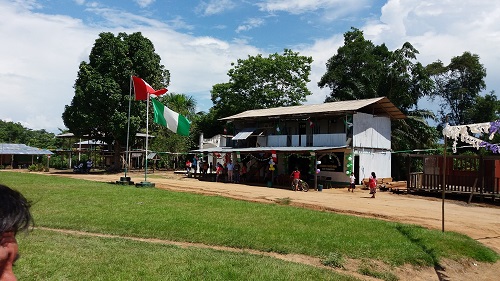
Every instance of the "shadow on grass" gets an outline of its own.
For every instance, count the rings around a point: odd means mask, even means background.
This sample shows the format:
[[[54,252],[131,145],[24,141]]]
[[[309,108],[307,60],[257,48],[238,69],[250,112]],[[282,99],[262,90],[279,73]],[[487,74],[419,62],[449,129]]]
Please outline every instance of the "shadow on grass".
[[[407,227],[400,225],[396,226],[396,228],[399,232],[411,242],[421,248],[423,252],[427,254],[431,259],[433,264],[434,269],[439,280],[442,281],[446,281],[450,280],[448,276],[445,273],[445,268],[444,268],[439,264],[439,260],[436,254],[434,249],[428,247],[423,243],[421,239],[414,236],[411,231]]]

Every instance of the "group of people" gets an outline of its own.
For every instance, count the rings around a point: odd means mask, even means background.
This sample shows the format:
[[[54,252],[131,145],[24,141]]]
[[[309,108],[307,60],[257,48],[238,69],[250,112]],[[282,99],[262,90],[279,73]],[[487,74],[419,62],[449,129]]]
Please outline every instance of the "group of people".
[[[248,179],[246,178],[247,174],[247,168],[245,163],[239,164],[241,163],[234,163],[230,160],[222,166],[221,162],[216,164],[216,181],[218,182],[220,181],[232,183],[237,183],[244,182]]]
[[[77,165],[73,167],[73,172],[78,173],[89,173],[93,165],[93,161],[90,159],[86,160],[88,161],[83,161],[81,162]]]
[[[228,162],[223,164],[217,162],[215,171],[216,173],[216,182],[225,182],[238,183],[246,181],[247,168],[245,164],[233,163],[230,159]],[[375,198],[377,184],[377,180],[375,172],[371,172],[369,179],[368,186],[370,190],[371,198]],[[290,176],[295,191],[298,190],[300,179],[300,172],[297,167],[296,167]],[[195,155],[192,162],[188,159],[186,162],[186,173],[189,174],[193,168],[195,174],[198,160]],[[207,175],[207,171],[210,165],[210,171],[212,171],[211,163],[204,162],[200,164],[200,170],[205,177]],[[348,192],[353,192],[356,186],[355,181],[356,179],[353,173],[351,173],[350,178],[350,183],[348,188]]]
[[[368,185],[370,192],[369,194],[373,195],[371,197],[371,198],[375,198],[377,183],[377,178],[375,172],[371,172],[371,174],[368,180]],[[355,178],[354,174],[351,173],[350,178],[350,184],[348,189],[348,193],[349,191],[354,192],[355,186]]]

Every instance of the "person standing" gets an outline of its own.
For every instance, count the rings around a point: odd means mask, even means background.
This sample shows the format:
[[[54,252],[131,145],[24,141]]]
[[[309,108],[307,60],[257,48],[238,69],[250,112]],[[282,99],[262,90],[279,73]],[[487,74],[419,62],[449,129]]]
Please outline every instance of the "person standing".
[[[242,163],[242,165],[240,173],[240,178],[241,182],[246,182],[247,168],[245,163]]]
[[[230,159],[227,164],[227,173],[228,177],[227,181],[229,182],[233,182],[233,177],[234,165]]]
[[[233,171],[233,175],[234,181],[235,183],[239,183],[240,181],[240,165],[239,163],[235,163],[234,166]]]
[[[371,198],[375,198],[377,182],[377,180],[375,172],[371,172],[371,174],[369,178],[369,182],[370,194],[372,194]]]
[[[186,175],[189,175],[191,168],[191,161],[188,159],[186,162],[185,166],[186,168]]]
[[[196,177],[196,175],[198,166],[197,165],[198,159],[196,155],[193,158],[192,164],[191,165],[193,169],[193,171]]]
[[[356,179],[353,173],[351,173],[350,178],[350,185],[348,189],[348,193],[349,191],[353,192],[355,188],[355,179]]]
[[[291,174],[292,182],[293,187],[295,192],[296,190],[297,192],[300,179],[300,172],[296,166],[295,169]]]
[[[209,165],[207,161],[204,161],[203,164],[203,177],[205,178],[207,177],[207,173],[208,171]]]
[[[17,280],[13,271],[13,267],[15,262],[19,256],[18,252],[19,248],[15,236],[19,231],[28,230],[29,226],[33,224],[33,219],[30,210],[31,204],[22,194],[4,185],[0,185],[0,280]]]
[[[221,175],[223,172],[223,168],[221,164],[219,163],[217,163],[216,166],[216,182],[219,182],[219,179]]]
[[[86,173],[89,173],[93,165],[93,163],[91,159],[88,159],[86,162]]]

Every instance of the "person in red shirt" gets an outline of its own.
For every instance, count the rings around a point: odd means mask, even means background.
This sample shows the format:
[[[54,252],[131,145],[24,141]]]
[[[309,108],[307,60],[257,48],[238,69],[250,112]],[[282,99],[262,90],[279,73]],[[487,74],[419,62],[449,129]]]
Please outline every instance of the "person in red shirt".
[[[371,198],[375,198],[377,184],[377,180],[375,172],[371,172],[371,176],[369,178],[369,182],[370,194],[372,194]]]
[[[291,173],[292,183],[294,187],[294,191],[296,191],[298,190],[298,186],[300,179],[300,172],[297,167],[296,167],[294,171]]]
[[[190,175],[188,174],[190,173],[192,164],[190,160],[188,159],[186,162],[186,175]]]
[[[223,166],[219,163],[217,163],[216,166],[216,182],[219,182],[219,179],[223,171]]]

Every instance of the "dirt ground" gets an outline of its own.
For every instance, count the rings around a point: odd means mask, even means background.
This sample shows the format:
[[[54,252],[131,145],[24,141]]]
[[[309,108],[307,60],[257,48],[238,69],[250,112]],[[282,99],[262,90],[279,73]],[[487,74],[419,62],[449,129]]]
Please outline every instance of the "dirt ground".
[[[153,174],[148,174],[147,181],[154,183],[156,188],[178,191],[223,196],[243,200],[268,203],[274,203],[286,200],[292,205],[366,217],[371,217],[391,221],[420,225],[428,228],[442,230],[442,200],[438,198],[433,198],[387,192],[377,192],[375,199],[369,197],[368,191],[357,188],[352,194],[344,188],[326,189],[322,191],[296,192],[285,189],[226,183],[207,182],[171,172],[157,171]],[[446,200],[444,206],[444,229],[465,234],[500,253],[500,207],[484,204],[467,204],[461,201]],[[443,261],[442,269],[428,268],[415,268],[407,267],[398,269],[397,273],[401,280],[499,280],[500,268],[500,262],[493,264],[485,264],[472,261],[464,261],[459,263],[452,261]],[[108,175],[100,174],[79,174],[52,172],[47,174],[53,175],[105,182],[117,182],[123,174]],[[144,172],[127,174],[133,182],[139,183],[144,181]]]

